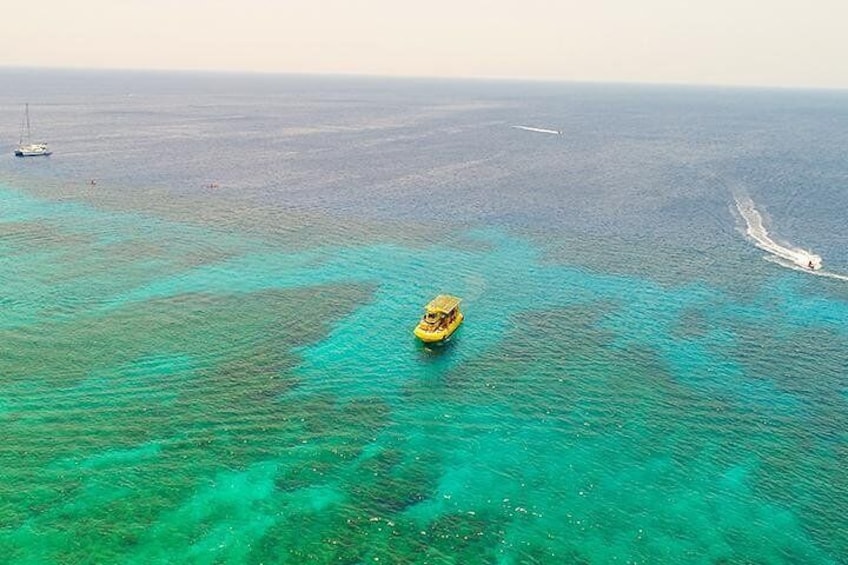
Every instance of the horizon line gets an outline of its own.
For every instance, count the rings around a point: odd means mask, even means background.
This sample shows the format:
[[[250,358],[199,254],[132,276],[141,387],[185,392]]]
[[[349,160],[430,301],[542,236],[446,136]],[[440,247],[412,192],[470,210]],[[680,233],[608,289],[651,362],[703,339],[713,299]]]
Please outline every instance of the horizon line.
[[[280,77],[353,78],[392,80],[414,80],[468,82],[484,82],[585,85],[590,86],[632,86],[751,90],[848,92],[848,87],[829,86],[788,85],[696,82],[637,80],[599,80],[529,76],[477,75],[458,76],[454,75],[400,75],[345,71],[277,71],[234,69],[192,68],[124,67],[42,66],[2,64],[0,71],[8,70],[78,72],[91,72],[184,74],[229,75]]]

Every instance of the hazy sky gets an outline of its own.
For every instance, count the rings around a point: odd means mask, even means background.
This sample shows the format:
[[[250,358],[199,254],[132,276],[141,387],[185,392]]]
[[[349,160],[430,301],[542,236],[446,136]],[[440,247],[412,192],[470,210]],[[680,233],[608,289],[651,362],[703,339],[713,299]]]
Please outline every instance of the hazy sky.
[[[484,0],[139,0],[40,0],[16,2],[5,0],[0,28],[0,66],[47,66],[51,67],[190,69],[428,76],[506,77],[592,81],[625,81],[848,88],[848,0]]]

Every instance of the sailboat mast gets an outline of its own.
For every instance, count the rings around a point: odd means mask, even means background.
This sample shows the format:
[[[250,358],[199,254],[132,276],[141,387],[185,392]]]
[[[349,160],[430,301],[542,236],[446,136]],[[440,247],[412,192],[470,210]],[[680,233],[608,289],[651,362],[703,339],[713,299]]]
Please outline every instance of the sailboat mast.
[[[26,103],[25,106],[26,128],[27,134],[27,138],[28,142],[31,138],[30,125],[29,113],[28,108],[28,103]]]

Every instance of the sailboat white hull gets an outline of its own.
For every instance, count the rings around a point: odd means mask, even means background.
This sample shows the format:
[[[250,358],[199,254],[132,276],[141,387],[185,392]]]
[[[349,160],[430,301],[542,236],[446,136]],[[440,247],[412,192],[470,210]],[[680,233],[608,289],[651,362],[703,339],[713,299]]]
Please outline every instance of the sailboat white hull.
[[[14,152],[15,156],[22,157],[48,156],[52,153],[48,148],[46,144],[29,144],[27,145],[20,145]]]

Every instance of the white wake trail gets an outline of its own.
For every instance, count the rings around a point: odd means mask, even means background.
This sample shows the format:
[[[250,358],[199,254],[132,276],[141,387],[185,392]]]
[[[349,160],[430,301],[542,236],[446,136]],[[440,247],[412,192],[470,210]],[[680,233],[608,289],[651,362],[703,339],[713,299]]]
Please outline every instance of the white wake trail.
[[[774,256],[768,256],[764,259],[786,268],[813,275],[844,281],[848,281],[848,276],[823,270],[812,270],[808,267],[802,267],[796,264]]]
[[[806,250],[781,244],[773,240],[764,226],[762,216],[756,209],[752,200],[747,197],[739,197],[735,199],[737,208],[747,225],[746,233],[754,242],[757,247],[769,253],[777,259],[773,262],[792,268],[799,268],[806,271],[819,271],[822,267],[822,259],[819,255]],[[838,278],[844,277],[831,273],[815,273]]]
[[[848,276],[830,272],[824,271],[819,271],[812,274],[829,278],[836,279],[844,281],[848,281]]]
[[[562,135],[562,131],[535,127],[518,125],[514,125],[513,128],[531,132],[542,133],[557,135]]]

